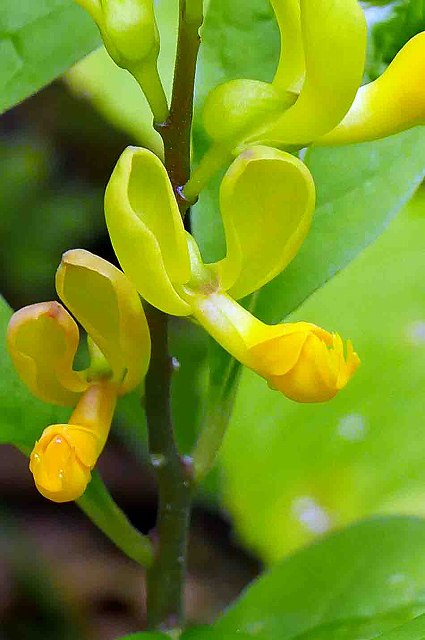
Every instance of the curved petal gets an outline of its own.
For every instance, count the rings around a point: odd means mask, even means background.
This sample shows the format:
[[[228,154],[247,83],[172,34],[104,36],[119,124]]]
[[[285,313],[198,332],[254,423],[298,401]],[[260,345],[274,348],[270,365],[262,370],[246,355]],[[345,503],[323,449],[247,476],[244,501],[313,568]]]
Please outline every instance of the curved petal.
[[[79,332],[76,323],[64,308],[58,302],[44,302],[25,307],[16,312],[10,320],[7,332],[7,345],[14,365],[21,379],[36,397],[44,401],[63,406],[74,406],[78,400],[80,393],[86,389],[88,385],[82,373],[73,370],[72,366],[79,342]]]
[[[300,0],[270,0],[272,6],[274,11],[279,28],[281,41],[281,47],[279,63],[272,84],[279,92],[288,91],[299,93],[303,85],[305,73],[305,64],[304,49],[302,37],[300,7]]]
[[[248,142],[257,141],[274,146],[286,146],[291,145],[304,146],[331,130],[340,122],[351,106],[362,78],[364,66],[367,33],[365,17],[357,0],[300,0],[302,29],[305,55],[306,73],[304,85],[296,103],[279,117],[271,126],[266,126],[251,137]]]
[[[190,308],[175,291],[172,283],[185,284],[190,278],[190,263],[184,228],[178,208],[166,170],[160,160],[150,150],[133,147],[128,147],[121,156],[112,174],[105,193],[105,212],[107,224],[113,247],[123,270],[144,298],[153,305],[165,312],[175,315],[190,315]]]
[[[420,124],[425,124],[425,31],[410,40],[400,51],[380,78],[373,82],[361,87],[351,108],[341,123],[332,131],[315,143],[321,145],[346,144],[372,140],[385,137]]]
[[[222,288],[235,298],[241,298],[261,287],[284,269],[297,253],[310,227],[315,204],[315,189],[312,177],[306,166],[297,158],[287,153],[267,147],[257,146],[242,153],[231,165],[222,182],[220,194],[220,201],[227,246],[227,257],[215,265],[219,275]]]
[[[64,253],[56,275],[56,285],[59,296],[85,329],[102,352],[114,372],[114,377],[121,382],[120,393],[126,393],[139,384],[147,372],[150,356],[150,335],[144,311],[138,293],[124,274],[109,262],[85,250],[77,249]]]

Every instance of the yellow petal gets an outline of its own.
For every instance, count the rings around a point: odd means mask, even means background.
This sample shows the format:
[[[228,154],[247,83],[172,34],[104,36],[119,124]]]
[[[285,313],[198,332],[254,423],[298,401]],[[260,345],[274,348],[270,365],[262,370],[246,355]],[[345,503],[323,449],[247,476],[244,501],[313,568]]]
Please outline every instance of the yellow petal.
[[[145,149],[129,147],[122,154],[113,172],[107,187],[105,197],[105,212],[107,225],[113,246],[123,270],[143,297],[154,306],[167,313],[175,315],[190,315],[190,308],[175,291],[172,283],[185,284],[190,278],[190,263],[184,227],[166,170],[159,159],[151,152]]]
[[[361,87],[351,108],[341,123],[332,131],[315,143],[319,145],[329,145],[346,144],[372,140],[385,137],[420,124],[425,124],[425,31],[410,40],[400,51],[380,78],[373,82]]]
[[[56,285],[59,296],[78,320],[102,352],[114,373],[115,379],[119,381],[121,393],[126,393],[139,384],[147,372],[150,356],[150,336],[143,308],[137,291],[121,271],[105,260],[85,250],[78,249],[69,251],[64,254],[56,275]]]
[[[7,333],[7,345],[15,367],[20,377],[34,395],[45,401],[64,406],[73,406],[77,401],[80,393],[88,387],[84,375],[73,370],[72,366],[79,342],[79,332],[76,323],[63,307],[56,302],[46,302],[28,306],[16,312],[11,318]]]
[[[333,129],[343,118],[351,106],[362,78],[365,58],[367,30],[364,14],[357,0],[300,0],[302,29],[305,57],[306,73],[304,85],[296,103],[279,117],[271,126],[267,125],[250,137],[247,142],[257,141],[274,146],[285,146],[289,145],[304,146]]]
[[[300,0],[271,0],[271,4],[275,13],[280,32],[281,43],[281,47],[279,63],[272,84],[279,92],[288,91],[299,93],[303,85],[305,73],[305,64],[304,49],[302,37],[300,7]]]
[[[234,298],[240,298],[258,289],[273,278],[284,269],[297,253],[310,227],[315,204],[315,189],[312,177],[306,166],[298,159],[287,153],[267,147],[258,146],[245,151],[233,163],[223,179],[220,192],[220,203],[227,244],[227,257],[216,265],[222,286]]]
[[[34,448],[30,458],[30,468],[37,488],[43,496],[53,501],[61,503],[77,499],[83,494],[91,477],[91,469],[80,460],[69,430],[69,425],[52,425],[45,430]],[[92,445],[93,436],[88,436]]]
[[[91,385],[81,397],[70,419],[69,424],[60,424],[47,427],[35,445],[30,457],[30,468],[37,488],[43,496],[56,502],[65,502],[78,499],[84,492],[91,477],[91,472],[107,440],[116,403],[117,390],[116,385],[105,381]]]

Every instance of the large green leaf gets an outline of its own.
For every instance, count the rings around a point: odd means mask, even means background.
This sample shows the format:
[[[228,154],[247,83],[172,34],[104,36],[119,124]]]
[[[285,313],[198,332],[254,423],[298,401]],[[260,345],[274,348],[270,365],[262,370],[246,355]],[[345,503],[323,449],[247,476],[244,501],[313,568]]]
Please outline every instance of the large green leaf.
[[[314,177],[317,191],[317,205],[312,228],[299,253],[287,269],[259,292],[256,304],[256,312],[264,321],[275,322],[285,317],[310,295],[350,262],[359,253],[379,236],[394,216],[408,200],[425,175],[425,127],[418,127],[412,130],[375,142],[352,146],[327,149],[313,149],[308,152],[306,161]]]
[[[100,37],[94,24],[81,8],[72,0],[2,0],[0,18],[0,114],[37,91],[60,75],[74,63],[100,44]]]
[[[425,272],[425,191],[421,191],[377,242],[342,273],[308,300],[290,319],[311,321],[352,339],[362,361],[360,368],[347,387],[332,402],[316,405],[299,405],[268,389],[264,380],[246,369],[243,374],[221,460],[226,479],[224,483],[225,503],[233,518],[238,534],[249,547],[269,562],[277,560],[289,551],[310,541],[326,530],[378,512],[425,514],[425,443],[423,421],[425,378],[425,314],[423,281],[420,275]]]
[[[216,630],[225,633],[246,633],[259,640],[370,640],[425,611],[425,521],[413,518],[383,518],[364,522],[330,536],[286,559],[252,584],[241,597],[214,625]]]
[[[383,635],[378,637],[383,640],[424,640],[425,636],[425,615],[422,615],[417,618],[399,627],[388,633],[383,634]]]

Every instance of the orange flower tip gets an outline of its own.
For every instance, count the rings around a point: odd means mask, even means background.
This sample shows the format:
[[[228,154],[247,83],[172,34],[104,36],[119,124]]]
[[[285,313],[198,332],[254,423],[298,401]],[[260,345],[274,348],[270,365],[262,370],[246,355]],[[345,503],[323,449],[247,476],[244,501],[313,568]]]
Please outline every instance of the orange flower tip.
[[[76,500],[83,494],[91,478],[91,466],[86,464],[87,460],[82,461],[80,452],[72,437],[72,428],[67,425],[53,425],[45,430],[31,453],[29,466],[34,478],[35,484],[39,492],[49,500],[60,503]],[[93,447],[89,438],[89,449]]]
[[[346,354],[344,356],[344,344],[339,334],[335,333],[331,334],[318,327],[299,322],[299,330],[285,333],[256,346],[252,351],[257,360],[253,368],[267,380],[269,387],[282,393],[291,400],[302,403],[325,402],[336,396],[347,384],[360,364],[360,359],[353,349],[351,341],[347,341]]]

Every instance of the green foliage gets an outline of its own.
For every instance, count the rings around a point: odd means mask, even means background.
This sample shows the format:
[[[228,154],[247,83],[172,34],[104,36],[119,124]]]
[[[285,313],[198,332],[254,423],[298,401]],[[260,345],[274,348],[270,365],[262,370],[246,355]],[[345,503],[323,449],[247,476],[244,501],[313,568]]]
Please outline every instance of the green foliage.
[[[400,627],[397,628],[392,631],[381,636],[382,640],[422,640],[425,636],[425,615],[422,615],[417,618]]]
[[[410,38],[425,29],[425,0],[393,0],[392,2],[378,3],[389,5],[377,13],[377,20],[372,15],[366,72],[369,79],[374,79],[380,75],[398,52]]]
[[[259,640],[366,640],[375,638],[423,612],[425,608],[423,596],[425,585],[425,557],[423,553],[425,534],[425,521],[412,518],[384,518],[367,521],[335,534],[283,561],[253,583],[233,606],[215,623],[214,628],[221,633],[248,633]],[[395,632],[390,638],[399,639]]]
[[[21,0],[17,2],[13,0],[3,0],[0,21],[0,114],[37,91],[60,75],[70,66],[98,45],[100,38],[96,28],[90,19],[73,0]]]
[[[169,635],[165,635],[160,633],[150,632],[145,632],[141,633],[137,633],[126,636],[117,640],[162,640],[171,638]]]
[[[329,403],[321,405],[298,405],[269,390],[263,380],[244,369],[221,461],[225,476],[223,487],[226,505],[233,517],[238,533],[246,544],[268,561],[275,561],[291,550],[314,539],[318,534],[332,527],[340,527],[356,519],[379,512],[424,514],[424,472],[423,405],[425,343],[422,338],[424,312],[422,280],[417,276],[425,270],[423,240],[425,233],[425,192],[421,191],[379,240],[359,257],[351,266],[305,303],[289,320],[307,320],[340,332],[343,336],[351,338],[363,362],[347,389]]]

